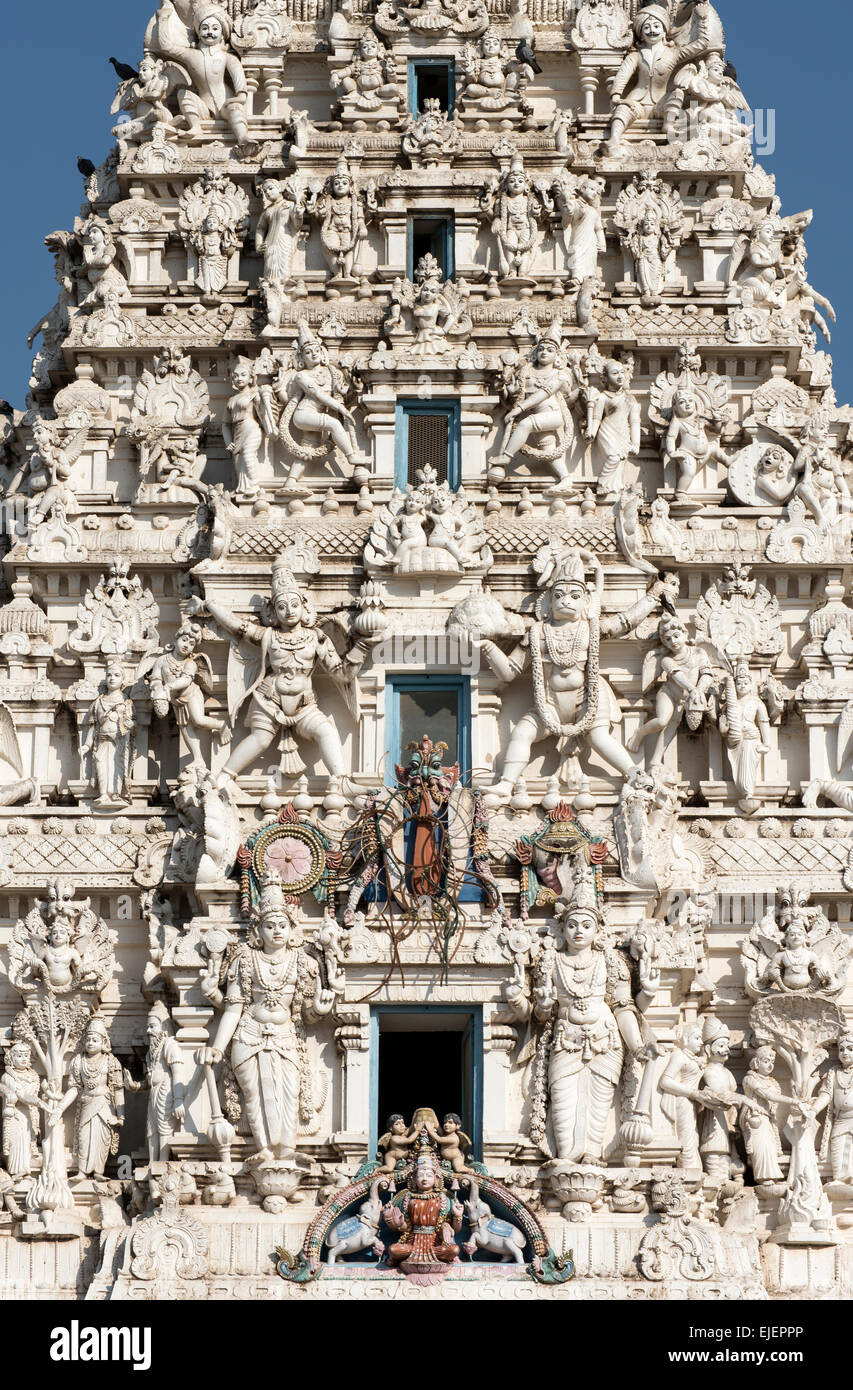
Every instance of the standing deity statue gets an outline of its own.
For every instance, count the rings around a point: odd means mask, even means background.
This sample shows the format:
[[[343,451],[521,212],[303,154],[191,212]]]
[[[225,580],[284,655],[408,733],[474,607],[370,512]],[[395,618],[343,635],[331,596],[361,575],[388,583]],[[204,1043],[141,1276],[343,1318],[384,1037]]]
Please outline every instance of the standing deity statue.
[[[358,447],[355,417],[345,403],[351,384],[348,375],[338,367],[330,364],[328,351],[321,338],[311,332],[304,321],[299,321],[293,368],[283,367],[275,383],[274,398],[282,408],[278,424],[278,437],[291,460],[285,488],[294,489],[298,487],[307,462],[325,457],[331,449],[337,449],[358,479],[367,472],[370,460]],[[298,438],[293,429],[309,438]]]
[[[547,490],[551,492],[571,491],[573,485],[565,457],[576,435],[572,409],[585,389],[585,379],[579,354],[565,354],[560,323],[556,321],[536,342],[529,360],[520,364],[514,359],[505,366],[505,393],[511,404],[505,415],[504,429],[498,453],[492,458],[489,471],[489,482],[501,482],[506,475],[506,469],[516,455],[521,454],[549,464],[557,479]]]
[[[569,757],[578,776],[577,748],[586,746],[625,778],[637,771],[631,756],[610,731],[622,719],[614,694],[599,670],[599,645],[601,637],[624,636],[657,608],[664,597],[673,598],[677,583],[672,576],[655,581],[648,593],[624,613],[600,617],[604,578],[599,561],[586,551],[571,553],[549,544],[538,553],[535,563],[543,592],[536,604],[536,618],[522,643],[507,657],[492,641],[481,642],[481,649],[501,682],[507,684],[531,666],[534,707],[512,729],[503,765],[501,781],[489,793],[490,800],[506,800],[515,782],[527,769],[533,746],[546,737],[556,736],[561,755]],[[587,568],[595,574],[592,588],[587,578]]]
[[[154,714],[164,719],[171,707],[190,755],[190,762],[200,767],[206,766],[201,744],[201,731],[222,735],[224,728],[223,721],[209,716],[205,713],[205,697],[211,693],[213,674],[209,658],[198,650],[203,637],[201,626],[185,618],[177,631],[174,642],[163,651],[147,656],[137,669],[137,678],[146,677],[150,686]]]
[[[321,758],[331,776],[344,777],[346,769],[340,737],[333,717],[318,708],[312,677],[318,665],[336,679],[346,694],[353,691],[353,682],[366,654],[366,645],[360,637],[342,659],[328,636],[317,631],[317,618],[311,601],[298,585],[283,556],[272,563],[269,615],[265,623],[237,619],[216,601],[192,599],[192,612],[206,611],[222,628],[239,640],[231,645],[228,672],[229,712],[232,723],[245,700],[250,697],[248,722],[251,733],[234,748],[222,774],[226,778],[237,777],[257,760],[278,735],[281,741],[282,771],[296,776],[304,766],[298,755],[293,733],[317,743]],[[242,644],[251,643],[254,650],[249,656]]]
[[[84,717],[81,750],[83,756],[91,754],[97,799],[95,804],[104,808],[126,805],[129,799],[135,729],[133,702],[124,693],[124,670],[120,663],[112,663],[107,668],[103,684],[105,689],[96,696]]]
[[[633,259],[635,279],[643,306],[652,307],[660,303],[663,290],[676,276],[676,253],[684,238],[684,208],[678,191],[659,178],[642,171],[620,193],[616,201],[613,221],[621,242]]]
[[[196,284],[203,294],[216,297],[228,286],[232,254],[242,245],[248,222],[249,203],[247,193],[217,169],[206,168],[198,182],[186,188],[180,196],[178,226],[183,240],[196,254],[198,265]]]
[[[265,438],[274,435],[275,425],[272,409],[272,394],[270,384],[259,384],[256,377],[257,365],[251,360],[241,356],[235,360],[231,369],[231,385],[233,393],[226,402],[226,413],[222,423],[222,432],[226,447],[233,457],[237,479],[236,496],[244,502],[256,501],[260,496],[260,451]]]
[[[629,358],[625,363],[612,358],[604,362],[601,388],[590,387],[587,392],[586,438],[595,443],[604,460],[596,484],[596,490],[605,502],[617,502],[623,487],[625,467],[630,457],[638,453],[640,445],[640,408],[630,389],[634,358]]]
[[[750,1165],[757,1184],[779,1182],[783,1176],[779,1162],[782,1151],[777,1119],[778,1110],[785,1100],[779,1083],[773,1076],[776,1057],[773,1048],[765,1045],[758,1048],[750,1062],[749,1070],[743,1080],[742,1089],[747,1101],[740,1109],[740,1125]]]
[[[89,1178],[104,1179],[107,1159],[118,1150],[118,1131],[124,1121],[124,1095],[121,1065],[111,1051],[109,1036],[103,1021],[96,1016],[89,1023],[83,1036],[82,1049],[72,1060],[69,1070],[70,1085],[49,1122],[54,1123],[76,1101],[73,1150],[78,1179]]]
[[[299,1125],[311,1119],[310,1076],[304,1027],[331,1013],[335,992],[324,987],[317,961],[303,949],[299,910],[286,902],[282,880],[274,873],[263,880],[254,943],[234,945],[224,956],[211,956],[211,967],[200,983],[204,995],[222,1014],[211,1045],[201,1054],[204,1065],[217,1065],[230,1046],[230,1065],[237,1082],[256,1149],[253,1164],[294,1158]]]
[[[605,185],[603,180],[596,178],[570,179],[567,175],[555,183],[552,189],[555,205],[560,216],[563,244],[566,257],[566,266],[570,281],[579,285],[590,279],[597,279],[599,274],[599,258],[606,250],[606,240],[600,207]]]
[[[718,725],[726,746],[728,757],[739,798],[739,804],[742,810],[756,810],[760,804],[755,795],[763,755],[770,751],[770,718],[766,703],[755,689],[753,678],[746,660],[736,663],[735,671],[726,675],[722,688]]]
[[[853,1188],[853,1034],[844,1031],[837,1040],[838,1063],[829,1069],[822,1081],[818,1109],[826,1109],[821,1157],[824,1161],[829,1156],[834,1183],[843,1184],[849,1189]]]
[[[257,148],[248,138],[248,88],[241,60],[228,47],[231,34],[231,23],[224,9],[206,0],[161,0],[160,8],[148,27],[144,48],[160,57],[176,60],[186,72],[186,83],[178,89],[178,104],[190,135],[200,134],[202,120],[219,119],[226,123],[236,140],[239,153],[249,157]]]
[[[717,43],[714,28],[719,27],[715,13],[707,0],[698,0],[693,9],[697,37],[669,41],[670,17],[667,7],[657,4],[646,5],[639,10],[634,22],[635,46],[628,52],[614,75],[607,83],[614,109],[606,151],[611,155],[619,152],[625,130],[636,120],[657,117],[671,123],[680,106],[681,94],[673,85],[673,77],[684,64],[706,56]],[[623,94],[633,78],[633,86],[627,99]]]
[[[346,159],[342,157],[322,188],[312,189],[305,209],[320,220],[320,234],[322,250],[333,279],[350,281],[359,275],[360,250],[367,237],[366,219],[376,208],[375,186],[369,182],[363,192],[357,187],[354,176]]]
[[[263,202],[263,210],[258,220],[255,235],[255,250],[263,256],[263,271],[259,284],[266,308],[269,332],[280,330],[283,309],[289,302],[288,292],[293,286],[292,268],[294,255],[302,231],[305,214],[305,194],[303,188],[290,180],[281,181],[265,177],[260,183],[259,191]]]
[[[735,1149],[735,1122],[738,1106],[744,1104],[744,1097],[737,1095],[737,1082],[726,1065],[731,1047],[728,1028],[719,1020],[708,1014],[704,1020],[703,1033],[706,1060],[696,1098],[703,1111],[700,1123],[700,1150],[704,1170],[711,1180],[722,1183],[743,1172],[743,1165]]]
[[[16,1041],[7,1049],[5,1070],[0,1078],[0,1097],[2,1101],[2,1153],[6,1171],[13,1180],[30,1175],[37,1152],[36,1144],[39,1131],[39,1109],[49,1111],[50,1107],[40,1094],[39,1076],[31,1065],[31,1049],[27,1043]]]
[[[144,1065],[144,1080],[136,1081],[128,1070],[124,1070],[124,1083],[127,1090],[136,1093],[147,1089],[146,1139],[150,1164],[168,1160],[175,1121],[181,1122],[184,1117],[184,1091],[180,1047],[169,1030],[169,1012],[159,1000],[149,1011],[147,1030],[148,1045]]]
[[[628,959],[605,944],[602,917],[592,879],[579,873],[569,902],[559,904],[551,928],[553,944],[543,950],[534,972],[532,1001],[516,981],[506,989],[506,1001],[518,1019],[525,1019],[532,1011],[536,1020],[550,1026],[548,1093],[557,1160],[597,1164],[603,1161],[608,1123],[615,1110],[616,1094],[622,1075],[626,1047],[635,1060],[647,1062],[657,1055],[657,1044],[645,1040],[640,1019],[632,997]]]
[[[699,1145],[697,1094],[704,1070],[703,1045],[703,1027],[701,1021],[695,1020],[681,1027],[676,1044],[658,1081],[658,1087],[661,1097],[661,1110],[674,1126],[680,1147],[678,1168],[700,1172],[702,1167]]]
[[[490,228],[497,244],[499,273],[502,280],[520,281],[529,285],[535,284],[529,273],[540,240],[538,225],[544,211],[542,202],[532,190],[521,156],[515,154],[508,168],[499,179],[492,178],[481,197],[480,204],[482,214],[491,219]]]

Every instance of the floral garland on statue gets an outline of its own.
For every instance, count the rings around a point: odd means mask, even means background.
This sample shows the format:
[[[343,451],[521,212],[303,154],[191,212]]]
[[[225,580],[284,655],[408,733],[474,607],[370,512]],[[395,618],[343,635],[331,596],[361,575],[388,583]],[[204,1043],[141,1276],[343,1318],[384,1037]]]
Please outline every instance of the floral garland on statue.
[[[542,654],[540,641],[543,623],[534,623],[529,634],[534,709],[548,732],[566,740],[586,734],[592,727],[598,712],[599,698],[599,627],[597,619],[589,618],[589,646],[586,664],[584,694],[584,712],[579,720],[567,725],[561,724],[552,705],[546,696]]]

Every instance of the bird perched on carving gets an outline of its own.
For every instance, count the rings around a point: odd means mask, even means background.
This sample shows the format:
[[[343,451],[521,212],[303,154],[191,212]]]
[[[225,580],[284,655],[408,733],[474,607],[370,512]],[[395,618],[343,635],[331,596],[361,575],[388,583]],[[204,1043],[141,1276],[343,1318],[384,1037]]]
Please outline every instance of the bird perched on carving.
[[[535,44],[535,40],[527,40],[523,38],[519,40],[516,50],[516,56],[519,61],[529,66],[535,74],[541,73],[542,69],[537,60],[534,49]]]
[[[111,56],[108,60],[113,67],[118,78],[123,81],[138,79],[139,75],[138,70],[131,66],[125,63],[119,62],[116,58]]]
[[[89,159],[77,156],[77,166],[78,170],[83,177],[88,178],[96,171],[96,165]]]

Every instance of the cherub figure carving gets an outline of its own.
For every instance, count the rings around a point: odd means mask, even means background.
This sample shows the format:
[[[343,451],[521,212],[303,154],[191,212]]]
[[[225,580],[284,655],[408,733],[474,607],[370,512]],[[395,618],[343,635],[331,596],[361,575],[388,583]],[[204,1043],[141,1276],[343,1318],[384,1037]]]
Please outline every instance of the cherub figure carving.
[[[421,357],[446,354],[461,339],[467,338],[473,326],[466,306],[471,289],[464,280],[442,282],[441,267],[430,253],[420,259],[415,269],[415,281],[395,279],[391,293],[392,302],[385,328],[390,340],[406,332],[403,320],[403,308],[407,308],[412,318],[415,337],[412,344],[407,344],[407,356]]]
[[[189,78],[185,70],[150,53],[144,53],[140,62],[137,76],[120,81],[110,112],[115,115],[119,111],[129,113],[129,119],[119,121],[112,131],[118,140],[134,140],[152,131],[155,126],[174,128],[176,116],[170,108],[169,99],[179,86],[188,84]]]
[[[808,905],[809,891],[791,884],[777,889],[775,906],[753,928],[748,937],[741,942],[741,956],[746,991],[754,1000],[772,992],[802,992],[833,997],[842,991],[848,973],[850,946],[838,924],[829,920],[821,909]]]
[[[224,731],[224,721],[208,716],[205,711],[205,697],[211,694],[213,675],[209,658],[199,650],[203,635],[200,625],[184,618],[176,634],[174,642],[163,651],[147,656],[137,669],[137,678],[146,677],[150,686],[154,715],[164,719],[171,707],[190,756],[190,762],[201,768],[206,766],[201,743],[201,731],[208,731],[221,736]]]
[[[490,229],[496,240],[500,279],[534,284],[529,273],[540,240],[538,224],[545,212],[542,201],[532,190],[521,156],[515,155],[499,179],[492,177],[486,185],[480,201],[481,214],[490,219]]]
[[[89,898],[73,902],[73,889],[67,881],[55,880],[49,887],[47,900],[37,901],[25,919],[18,919],[9,944],[9,978],[14,988],[25,995],[42,987],[53,994],[65,994],[78,989],[88,993],[99,994],[115,968],[110,933],[105,923],[92,911]]]
[[[330,363],[328,350],[320,337],[312,333],[304,321],[300,321],[292,366],[282,366],[274,386],[275,401],[282,407],[278,422],[278,436],[291,461],[285,487],[297,488],[307,463],[326,457],[331,450],[337,450],[357,475],[367,470],[371,459],[360,450],[356,436],[356,420],[345,402],[351,390],[351,380],[344,370]]]
[[[673,85],[673,77],[684,64],[706,56],[719,41],[713,29],[720,26],[712,6],[705,0],[699,0],[693,7],[691,29],[695,29],[695,38],[689,31],[670,37],[670,14],[665,6],[657,4],[646,5],[639,10],[634,21],[635,45],[627,54],[607,86],[614,108],[606,150],[611,156],[620,150],[625,131],[637,119],[661,118],[669,124],[680,103],[680,93]],[[623,95],[631,83],[628,98]]]
[[[238,187],[219,170],[206,168],[199,181],[185,189],[178,202],[178,227],[185,243],[195,252],[198,261],[197,286],[206,296],[218,295],[228,284],[230,260],[233,252],[242,244],[248,224],[249,202],[246,192]]]
[[[32,499],[28,511],[29,527],[36,527],[49,518],[55,509],[60,508],[64,515],[77,516],[81,510],[74,491],[69,482],[73,467],[82,453],[88,438],[89,424],[72,427],[62,420],[48,420],[38,415],[32,426],[32,443],[25,459],[11,479],[5,491],[7,496],[12,496],[24,488]]]
[[[616,202],[613,222],[622,243],[633,257],[636,282],[643,305],[652,306],[660,303],[663,289],[674,278],[676,271],[676,253],[684,238],[683,206],[677,190],[667,185],[659,178],[642,171],[619,195]]]
[[[105,808],[127,805],[129,799],[135,729],[133,704],[124,691],[124,670],[122,664],[113,662],[107,666],[102,688],[84,716],[82,733],[81,753],[84,757],[91,754],[97,800],[94,805]]]
[[[387,104],[398,105],[402,100],[402,91],[393,53],[369,30],[358,40],[352,60],[345,68],[331,74],[331,85],[339,94],[341,107],[364,111],[375,111]]]
[[[359,275],[360,250],[367,237],[367,220],[376,209],[376,190],[372,180],[361,190],[346,159],[342,157],[322,187],[312,188],[306,206],[307,213],[319,219],[322,250],[333,279],[333,286],[336,281],[350,281]]]
[[[418,1133],[410,1130],[403,1115],[399,1113],[393,1113],[388,1117],[386,1133],[378,1140],[378,1149],[382,1159],[382,1166],[391,1173],[395,1170],[398,1163],[410,1161],[409,1149],[417,1142]]]
[[[448,482],[438,483],[436,471],[429,464],[417,470],[415,485],[408,484],[405,493],[397,489],[374,523],[365,550],[365,565],[390,568],[399,574],[411,573],[458,572],[477,566],[490,566],[492,558],[482,520],[475,508],[469,505],[463,491],[451,492]]]
[[[248,119],[247,84],[241,61],[228,47],[231,34],[231,22],[224,9],[205,0],[161,0],[160,7],[148,27],[145,38],[145,49],[160,57],[176,60],[187,76],[178,91],[178,104],[188,131],[193,135],[201,132],[202,121],[217,118],[225,122],[237,142],[238,153],[250,157],[258,148],[249,140]]]
[[[232,725],[245,699],[250,698],[248,721],[251,732],[235,746],[221,777],[235,778],[252,765],[276,738],[280,741],[282,770],[296,776],[304,766],[296,751],[294,732],[317,743],[322,760],[331,776],[345,777],[346,766],[335,720],[318,707],[312,679],[318,665],[335,678],[346,696],[352,699],[353,683],[366,654],[365,642],[359,637],[342,659],[328,636],[317,631],[317,618],[308,595],[299,586],[282,555],[272,564],[270,600],[264,622],[236,618],[217,602],[195,598],[189,602],[192,615],[205,610],[224,630],[235,637],[229,656],[228,677],[229,714]],[[257,650],[251,653],[241,644],[248,643]]]
[[[698,729],[704,715],[710,712],[716,683],[710,654],[702,645],[691,641],[684,625],[676,615],[664,614],[658,624],[659,646],[648,653],[644,661],[642,679],[644,692],[654,691],[654,716],[640,726],[628,741],[627,748],[632,752],[640,751],[647,737],[655,734],[655,741],[647,755],[647,769],[662,762],[667,746],[675,736],[682,714],[690,731]]]
[[[711,141],[722,146],[752,138],[753,126],[740,120],[737,113],[749,111],[749,105],[739,87],[735,77],[731,76],[722,53],[716,49],[705,58],[681,68],[674,78],[670,120],[674,119],[676,108],[676,93],[681,93],[684,113],[685,138]]]
[[[448,1162],[455,1174],[466,1170],[472,1146],[470,1138],[462,1129],[462,1121],[460,1115],[454,1112],[449,1112],[443,1116],[441,1132],[428,1121],[424,1127],[437,1145],[442,1162]]]

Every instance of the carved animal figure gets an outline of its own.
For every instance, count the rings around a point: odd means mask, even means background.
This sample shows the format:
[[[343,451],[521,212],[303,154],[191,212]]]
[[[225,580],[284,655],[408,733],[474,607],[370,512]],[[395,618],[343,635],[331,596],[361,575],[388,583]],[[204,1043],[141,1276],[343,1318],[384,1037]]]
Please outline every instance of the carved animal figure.
[[[385,1253],[385,1244],[378,1239],[378,1229],[381,1219],[383,1203],[379,1196],[379,1186],[387,1186],[387,1177],[380,1172],[371,1184],[369,1197],[359,1208],[356,1215],[345,1217],[334,1225],[327,1238],[328,1264],[333,1266],[340,1256],[356,1253],[371,1248],[377,1257]]]
[[[525,1263],[523,1254],[526,1238],[521,1230],[510,1223],[495,1216],[484,1200],[480,1197],[479,1184],[471,1178],[470,1182],[470,1195],[463,1206],[471,1228],[471,1238],[462,1245],[465,1252],[472,1256],[479,1249],[498,1255],[503,1263]]]

